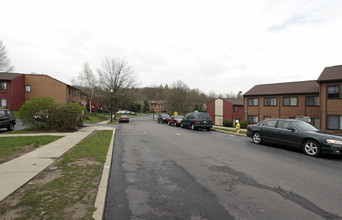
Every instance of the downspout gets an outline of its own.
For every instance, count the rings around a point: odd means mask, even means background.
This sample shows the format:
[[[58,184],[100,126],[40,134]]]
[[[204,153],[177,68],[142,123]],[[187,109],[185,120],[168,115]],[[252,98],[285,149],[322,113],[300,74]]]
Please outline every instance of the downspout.
[[[13,84],[13,80],[9,81],[11,82],[11,108],[9,109],[14,110],[13,107],[13,86],[14,88]]]

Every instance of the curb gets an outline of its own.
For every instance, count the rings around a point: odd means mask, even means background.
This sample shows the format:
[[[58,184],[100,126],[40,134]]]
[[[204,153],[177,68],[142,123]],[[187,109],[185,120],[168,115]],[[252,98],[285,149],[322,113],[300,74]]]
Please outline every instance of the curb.
[[[233,132],[226,131],[218,129],[213,128],[211,129],[217,132],[225,133],[230,134],[241,136],[243,136],[248,137],[246,136],[248,135],[244,134]]]
[[[103,219],[103,215],[104,213],[106,200],[107,190],[111,165],[113,149],[115,132],[115,128],[114,127],[112,137],[106,158],[106,162],[105,162],[99,187],[94,206],[95,206],[96,210],[93,214],[93,218],[96,220],[100,220]]]

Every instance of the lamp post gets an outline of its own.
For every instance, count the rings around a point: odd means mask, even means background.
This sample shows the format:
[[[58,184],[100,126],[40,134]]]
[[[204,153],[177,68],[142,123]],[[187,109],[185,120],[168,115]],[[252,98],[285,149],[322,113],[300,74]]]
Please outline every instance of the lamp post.
[[[152,105],[153,109],[152,108],[153,114],[153,121],[154,119],[154,110],[155,112],[154,107],[154,101],[152,101]]]
[[[113,121],[112,112],[112,97],[113,89],[110,89],[110,111],[111,109],[110,113],[111,111],[111,117],[110,115],[111,119],[111,123]]]

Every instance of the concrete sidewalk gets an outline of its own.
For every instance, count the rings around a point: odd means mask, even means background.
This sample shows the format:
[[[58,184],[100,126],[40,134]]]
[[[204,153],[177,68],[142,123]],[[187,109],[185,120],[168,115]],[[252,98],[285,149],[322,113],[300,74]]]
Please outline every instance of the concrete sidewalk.
[[[12,160],[7,162],[0,165],[0,201],[4,199],[16,190],[29,181],[46,168],[54,162],[61,156],[66,152],[77,144],[91,133],[96,130],[114,130],[114,127],[103,127],[96,126],[92,127],[87,127],[83,128],[76,132],[70,133],[52,133],[27,134],[15,135],[8,135],[2,134],[0,137],[11,136],[30,136],[53,135],[58,135],[65,136],[51,143],[37,149]]]

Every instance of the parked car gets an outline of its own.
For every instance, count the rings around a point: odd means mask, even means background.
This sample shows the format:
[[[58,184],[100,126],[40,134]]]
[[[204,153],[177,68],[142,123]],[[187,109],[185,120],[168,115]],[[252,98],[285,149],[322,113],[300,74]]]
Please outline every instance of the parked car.
[[[14,130],[14,126],[16,123],[16,119],[12,112],[8,109],[0,109],[0,128],[7,128],[8,131],[10,131]]]
[[[168,123],[168,122],[170,118],[170,116],[168,114],[162,113],[158,115],[158,123]]]
[[[267,119],[254,125],[249,125],[246,132],[247,136],[252,138],[253,142],[257,144],[260,144],[264,142],[278,144],[292,147],[293,146],[302,150],[306,155],[318,157],[322,153],[334,154],[338,154],[342,155],[342,136],[331,134],[321,132],[313,126],[306,122],[301,120],[289,119]]]
[[[124,122],[129,123],[129,117],[126,115],[121,115],[119,118],[119,123],[120,123]]]
[[[181,123],[184,118],[184,116],[180,115],[172,115],[170,118],[168,123],[170,126],[173,125],[177,126],[181,126]]]
[[[212,126],[212,120],[211,116],[208,113],[204,112],[200,112],[196,111],[186,115],[184,119],[183,119],[181,123],[181,127],[184,128],[190,127],[193,130],[197,130],[198,128],[202,128],[208,130],[209,132]]]

